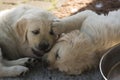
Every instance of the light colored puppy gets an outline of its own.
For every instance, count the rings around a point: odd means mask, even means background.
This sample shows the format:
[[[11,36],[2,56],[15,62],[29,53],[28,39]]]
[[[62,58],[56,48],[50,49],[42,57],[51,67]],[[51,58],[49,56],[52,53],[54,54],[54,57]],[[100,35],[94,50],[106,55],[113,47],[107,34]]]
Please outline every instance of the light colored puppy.
[[[20,75],[20,74],[25,72],[28,71],[28,68],[23,66],[27,61],[30,61],[29,58],[22,58],[20,57],[40,57],[51,48],[54,42],[55,38],[55,36],[52,30],[51,29],[51,24],[53,19],[55,19],[55,16],[48,12],[32,6],[24,5],[20,5],[22,6],[18,6],[18,7],[3,11],[0,12],[0,46],[1,50],[0,63],[0,77],[11,76],[15,76]],[[17,60],[10,61],[6,60],[5,60],[5,58],[8,59],[19,59]],[[20,59],[17,58],[21,58],[21,59]]]
[[[98,66],[99,61],[104,52],[105,51],[117,44],[120,43],[120,10],[111,12],[107,15],[98,15],[91,11],[87,11],[84,11],[70,17],[62,19],[60,21],[53,23],[55,24],[54,27],[59,28],[59,32],[60,30],[60,26],[62,27],[61,30],[61,32],[72,29],[76,29],[79,27],[80,30],[75,30],[69,33],[62,35],[50,52],[43,57],[43,59],[46,63],[49,68],[57,69],[66,73],[69,74],[75,75],[80,74],[84,71],[94,67]]]

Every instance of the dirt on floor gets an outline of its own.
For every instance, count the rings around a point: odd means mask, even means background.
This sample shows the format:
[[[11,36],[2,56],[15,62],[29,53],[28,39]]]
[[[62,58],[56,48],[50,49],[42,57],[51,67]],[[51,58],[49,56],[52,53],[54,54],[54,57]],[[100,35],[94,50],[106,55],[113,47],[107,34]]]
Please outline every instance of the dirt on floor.
[[[120,0],[0,0],[0,10],[7,9],[15,6],[21,4],[28,4],[33,5],[39,7],[43,9],[47,9],[53,7],[55,7],[52,10],[53,13],[60,18],[62,18],[68,16],[69,16],[78,12],[88,9],[92,10],[98,13],[99,14],[103,13],[106,14],[110,11],[119,9],[120,7]],[[53,3],[55,3],[56,1],[56,5],[53,5]]]
[[[22,4],[26,4],[36,6],[41,8],[44,9],[50,8],[52,6],[52,2],[51,4],[50,0],[0,0],[0,10],[8,9],[16,6]]]
[[[66,0],[60,7],[53,11],[57,16],[61,18],[67,16],[71,15],[84,10],[89,9],[94,11],[98,13],[99,14],[103,13],[106,14],[110,11],[116,10],[120,8],[120,0]]]

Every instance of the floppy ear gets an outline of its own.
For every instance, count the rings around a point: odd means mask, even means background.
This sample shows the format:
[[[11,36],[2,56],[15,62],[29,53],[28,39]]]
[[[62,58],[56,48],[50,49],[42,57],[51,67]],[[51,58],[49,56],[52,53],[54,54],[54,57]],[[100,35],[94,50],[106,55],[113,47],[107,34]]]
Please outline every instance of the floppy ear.
[[[18,37],[22,39],[22,42],[25,42],[27,39],[27,19],[23,18],[19,20],[18,20],[15,27],[15,30],[18,36]]]

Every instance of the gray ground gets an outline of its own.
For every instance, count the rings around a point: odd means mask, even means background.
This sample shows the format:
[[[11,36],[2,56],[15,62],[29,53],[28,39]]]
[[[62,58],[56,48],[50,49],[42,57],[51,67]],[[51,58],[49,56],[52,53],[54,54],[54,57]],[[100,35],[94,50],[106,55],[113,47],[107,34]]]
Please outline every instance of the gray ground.
[[[34,70],[32,70],[24,76],[17,77],[13,78],[0,78],[0,80],[103,80],[101,75],[99,71],[100,70],[92,70],[88,72],[86,72],[79,76],[69,76],[62,73],[58,71],[49,71],[44,68],[40,65],[39,65],[34,68],[32,69]]]

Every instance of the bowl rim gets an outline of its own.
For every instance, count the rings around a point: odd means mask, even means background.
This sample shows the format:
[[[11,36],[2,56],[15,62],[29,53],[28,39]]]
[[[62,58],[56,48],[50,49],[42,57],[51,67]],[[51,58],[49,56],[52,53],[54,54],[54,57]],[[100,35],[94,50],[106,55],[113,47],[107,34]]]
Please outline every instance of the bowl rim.
[[[108,54],[110,53],[108,52],[110,52],[117,47],[120,46],[120,44],[118,44],[116,45],[111,48],[106,52],[105,51],[105,55],[104,53],[100,60],[99,65],[100,72],[102,76],[104,79],[104,80],[108,80],[106,76],[104,74],[101,67],[102,63],[102,61],[103,61],[105,56]]]

